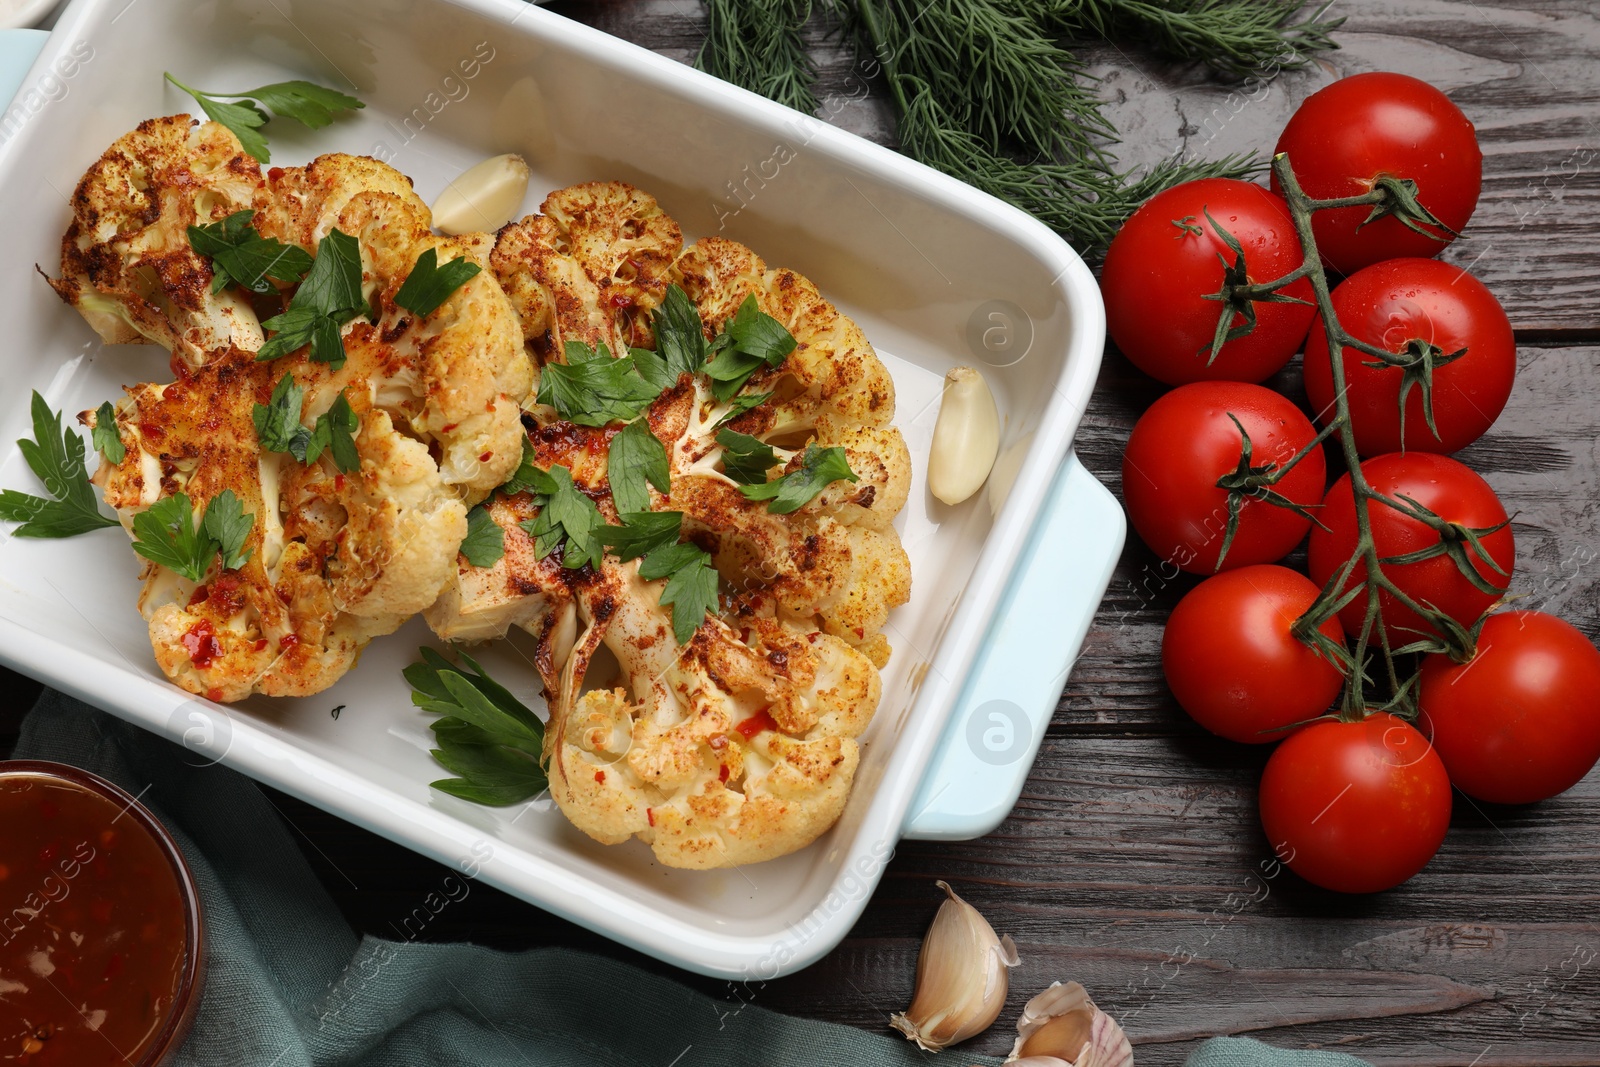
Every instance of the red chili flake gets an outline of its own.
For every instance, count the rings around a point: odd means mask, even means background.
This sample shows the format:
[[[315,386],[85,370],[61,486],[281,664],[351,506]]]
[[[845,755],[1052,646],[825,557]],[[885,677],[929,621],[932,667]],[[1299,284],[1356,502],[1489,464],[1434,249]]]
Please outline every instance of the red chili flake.
[[[280,167],[271,167],[268,172],[268,176],[270,181],[276,182],[281,179],[284,173],[284,169]]]
[[[864,629],[858,625],[854,630],[859,640],[864,638]]]
[[[719,780],[724,783],[728,781],[730,774],[728,766],[724,764],[720,766]]]
[[[809,643],[815,644],[819,640],[820,636],[819,632],[812,632],[807,635]]]
[[[243,582],[237,571],[229,571],[223,570],[211,583],[213,591],[220,597],[229,595],[237,591]]]
[[[655,824],[655,820],[653,812],[653,808],[647,808],[646,810],[648,825],[654,828]]]
[[[139,431],[142,436],[153,441],[158,441],[165,437],[165,430],[158,424],[146,421],[139,424]]]
[[[604,783],[606,779],[605,771],[601,770],[597,770],[595,773],[595,781],[598,783]]]
[[[285,635],[281,638],[279,643],[281,648],[286,650],[294,647],[300,642],[297,634],[291,632]]]
[[[206,692],[206,697],[211,700],[217,702],[221,702],[223,697],[223,691],[218,687],[211,687]]]
[[[460,424],[458,423],[452,423],[441,427],[440,432],[445,433],[452,431]]]
[[[203,584],[196,588],[186,605],[191,608],[198,604],[203,603],[209,598],[209,590],[207,586]]]
[[[627,293],[617,293],[612,295],[611,300],[612,305],[618,308],[625,308],[633,305],[633,297]]]
[[[265,638],[254,641],[253,647],[253,651],[258,652],[265,650],[269,643]]]
[[[492,449],[481,454],[479,458],[480,462],[486,462],[490,460],[494,454]]]
[[[201,620],[187,631],[181,638],[181,642],[195,667],[203,669],[211,665],[214,659],[222,654],[221,646],[209,621]]]
[[[751,716],[736,724],[735,728],[746,740],[750,740],[759,733],[765,730],[777,730],[778,726],[764,707]]]
[[[341,473],[336,475],[335,482],[336,491],[343,491],[345,487],[345,475]]]

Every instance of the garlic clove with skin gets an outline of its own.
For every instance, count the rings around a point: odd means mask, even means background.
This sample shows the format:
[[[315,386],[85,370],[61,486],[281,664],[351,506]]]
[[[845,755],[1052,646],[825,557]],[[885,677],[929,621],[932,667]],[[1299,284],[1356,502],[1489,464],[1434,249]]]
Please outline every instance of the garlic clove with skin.
[[[994,465],[999,448],[999,417],[993,394],[981,374],[971,367],[961,366],[950,370],[945,377],[939,412],[935,426],[928,467],[929,488],[933,495],[946,504],[954,505],[965,501],[981,488]]]
[[[908,1011],[890,1017],[891,1025],[925,1050],[935,1052],[979,1034],[993,1024],[1004,1005],[1008,989],[1008,969],[1020,963],[1011,937],[997,937],[991,925],[976,909],[956,895],[947,883],[940,881],[935,884],[948,893],[924,939],[918,961],[913,999]]]
[[[483,160],[456,177],[437,198],[432,207],[434,225],[442,232],[452,236],[474,232],[493,233],[508,223],[521,206],[528,186],[530,171],[527,162],[517,154],[504,154]]]
[[[1090,1000],[1083,986],[1076,982],[1063,985],[1057,981],[1027,1003],[1017,1025],[1019,1035],[1005,1064],[1014,1067],[1133,1067],[1133,1055],[1130,1043],[1119,1024]]]

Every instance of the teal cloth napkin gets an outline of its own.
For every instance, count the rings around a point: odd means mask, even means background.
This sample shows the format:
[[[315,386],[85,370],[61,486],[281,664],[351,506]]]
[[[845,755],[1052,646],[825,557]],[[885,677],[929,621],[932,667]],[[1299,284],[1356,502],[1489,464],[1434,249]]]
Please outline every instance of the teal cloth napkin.
[[[195,1067],[615,1067],[801,1067],[922,1064],[931,1058],[896,1036],[784,1016],[750,1005],[730,1014],[729,1005],[614,960],[557,948],[509,954],[466,944],[400,943],[355,935],[323,890],[270,802],[249,779],[221,766],[195,767],[184,762],[182,748],[48,690],[24,722],[15,757],[55,760],[83,767],[139,794],[176,837],[200,886],[208,923],[208,979],[202,1010],[178,1063]],[[1287,1052],[1242,1039],[1217,1039],[1197,1050],[1188,1067],[1359,1067],[1363,1061],[1337,1054]],[[940,1059],[953,1067],[997,1064],[997,1059],[955,1052]]]

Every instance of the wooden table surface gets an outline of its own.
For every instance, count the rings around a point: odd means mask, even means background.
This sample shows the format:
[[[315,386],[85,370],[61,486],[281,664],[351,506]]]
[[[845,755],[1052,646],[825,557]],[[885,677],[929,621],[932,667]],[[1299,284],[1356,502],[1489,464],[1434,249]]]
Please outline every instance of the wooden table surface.
[[[1080,980],[1129,1030],[1140,1067],[1179,1064],[1204,1035],[1248,1033],[1278,1045],[1342,1049],[1381,1064],[1600,1065],[1600,773],[1558,799],[1519,810],[1480,806],[1458,794],[1450,837],[1428,869],[1400,889],[1366,898],[1322,893],[1289,874],[1263,878],[1271,852],[1256,823],[1255,788],[1266,752],[1211,739],[1176,708],[1161,679],[1158,648],[1164,616],[1193,580],[1162,581],[1153,554],[1131,538],[1014,814],[994,833],[976,842],[902,843],[851,938],[818,965],[792,977],[751,987],[695,978],[639,957],[485,886],[435,919],[425,936],[507,946],[574,944],[669,973],[728,1001],[883,1030],[886,1015],[908,1005],[918,944],[939,900],[932,881],[946,878],[1018,943],[1022,959],[1003,1021],[969,1048],[1002,1053],[1021,1003],[1052,980]],[[1512,588],[1531,606],[1559,613],[1593,637],[1600,634],[1600,466],[1600,270],[1600,6],[1593,1],[1341,0],[1341,47],[1312,71],[1281,75],[1251,95],[1130,48],[1098,47],[1091,56],[1131,165],[1186,147],[1201,154],[1268,150],[1297,101],[1341,74],[1384,68],[1415,74],[1444,88],[1476,123],[1485,153],[1485,191],[1468,233],[1445,257],[1474,271],[1502,299],[1519,336],[1519,379],[1507,410],[1488,436],[1461,454],[1514,509],[1519,568]],[[327,885],[357,927],[388,937],[443,874],[434,864],[289,798],[273,794]],[[1122,448],[1133,421],[1161,389],[1109,351],[1077,445],[1088,468],[1117,491]],[[694,0],[554,4],[558,11],[687,62],[700,43],[705,17]],[[848,50],[819,40],[826,111],[851,130],[892,145],[891,127],[877,90],[860,99]],[[1277,384],[1302,399],[1295,366]],[[11,726],[28,689],[16,679]]]

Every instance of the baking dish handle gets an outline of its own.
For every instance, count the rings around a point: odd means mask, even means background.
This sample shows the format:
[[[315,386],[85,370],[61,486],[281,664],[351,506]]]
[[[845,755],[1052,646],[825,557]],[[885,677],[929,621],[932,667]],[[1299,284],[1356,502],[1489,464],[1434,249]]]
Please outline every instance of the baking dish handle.
[[[1119,502],[1084,467],[1075,455],[1069,455],[1043,508],[1029,544],[996,611],[995,619],[903,826],[904,839],[967,840],[987,834],[1001,823],[1017,800],[1124,543],[1126,524]]]
[[[9,104],[16,95],[29,71],[49,37],[49,31],[33,29],[0,29],[0,100]]]

